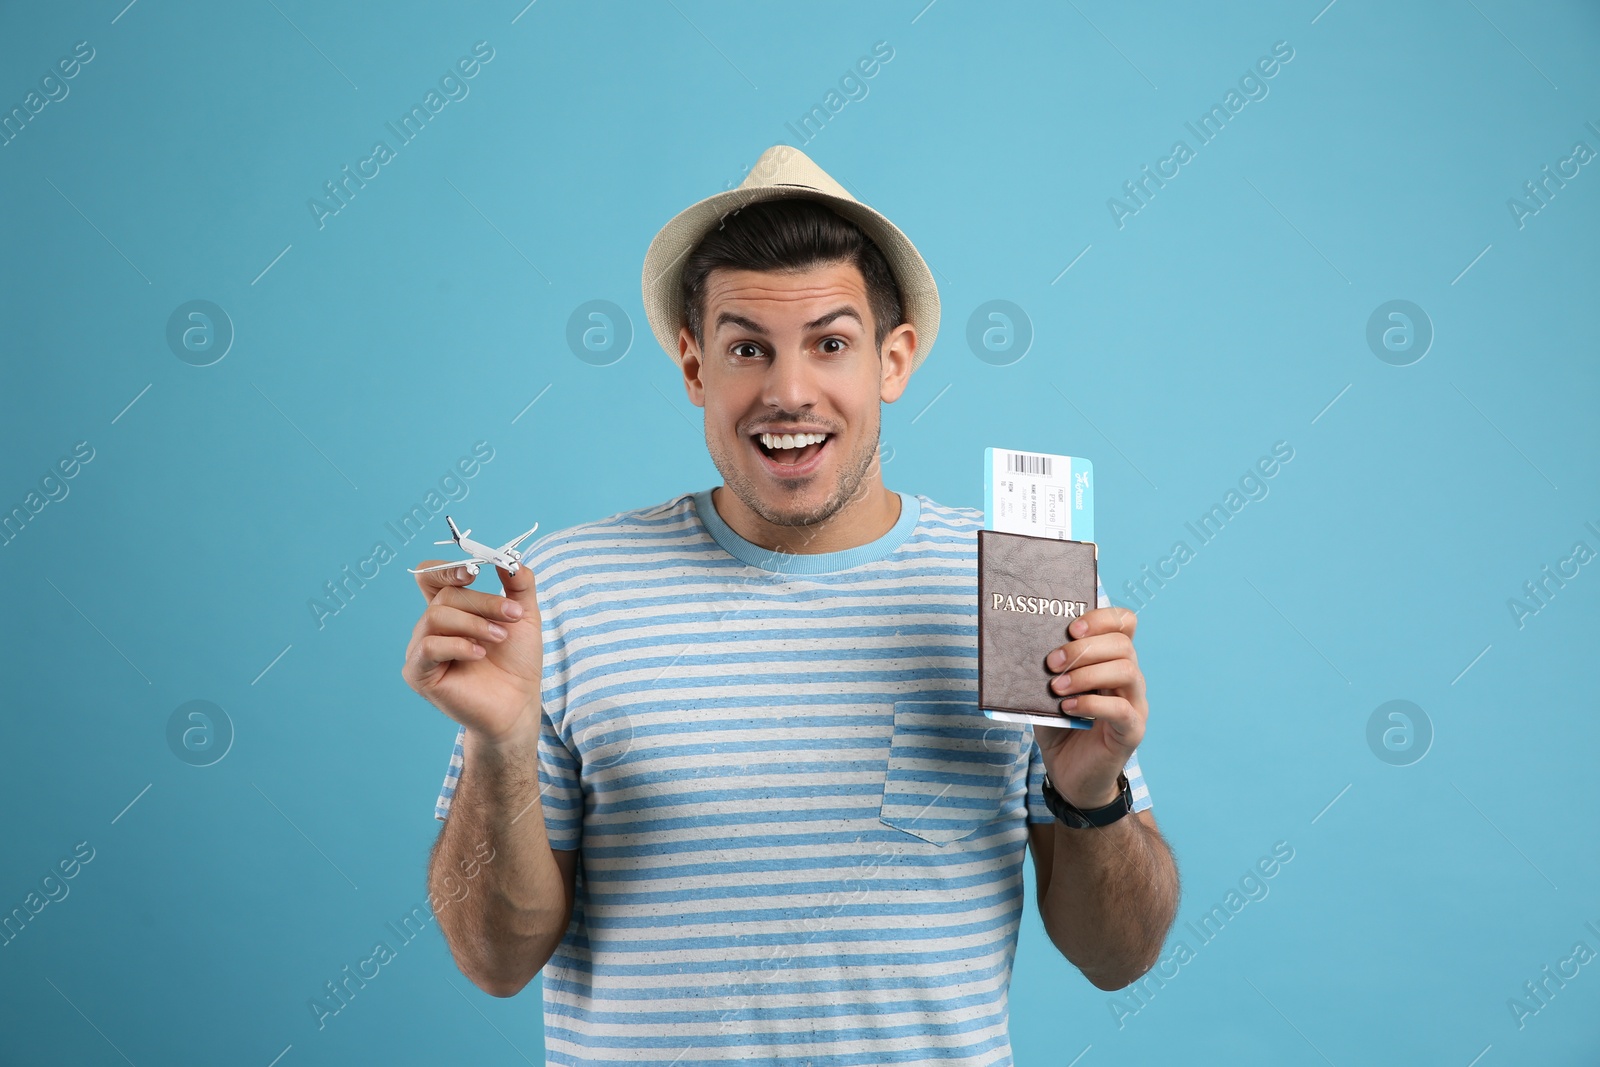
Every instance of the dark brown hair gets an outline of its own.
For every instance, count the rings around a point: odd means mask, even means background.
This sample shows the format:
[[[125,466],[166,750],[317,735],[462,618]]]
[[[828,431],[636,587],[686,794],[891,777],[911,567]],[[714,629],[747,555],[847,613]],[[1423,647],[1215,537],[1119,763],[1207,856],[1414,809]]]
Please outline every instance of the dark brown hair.
[[[898,284],[881,250],[860,228],[819,201],[799,196],[758,202],[731,213],[695,247],[685,262],[681,286],[685,323],[702,349],[706,281],[711,271],[718,268],[782,272],[797,272],[843,260],[854,264],[863,277],[874,324],[875,346],[880,352],[886,335],[904,321],[903,304]]]

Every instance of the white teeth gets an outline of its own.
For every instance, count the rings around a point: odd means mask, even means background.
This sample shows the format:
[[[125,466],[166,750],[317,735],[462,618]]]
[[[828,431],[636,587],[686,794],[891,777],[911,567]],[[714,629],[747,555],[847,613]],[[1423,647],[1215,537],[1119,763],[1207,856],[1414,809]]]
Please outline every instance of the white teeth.
[[[776,435],[769,433],[764,433],[758,436],[762,444],[770,449],[791,449],[825,441],[828,435],[817,433],[787,434]]]

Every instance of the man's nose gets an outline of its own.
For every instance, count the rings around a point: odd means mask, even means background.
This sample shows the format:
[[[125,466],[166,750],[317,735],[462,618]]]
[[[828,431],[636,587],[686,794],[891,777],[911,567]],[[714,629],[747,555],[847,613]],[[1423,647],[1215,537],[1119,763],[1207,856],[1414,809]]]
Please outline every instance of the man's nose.
[[[817,393],[814,371],[803,353],[793,348],[784,348],[776,352],[763,382],[763,401],[768,407],[783,411],[798,411],[816,405]]]

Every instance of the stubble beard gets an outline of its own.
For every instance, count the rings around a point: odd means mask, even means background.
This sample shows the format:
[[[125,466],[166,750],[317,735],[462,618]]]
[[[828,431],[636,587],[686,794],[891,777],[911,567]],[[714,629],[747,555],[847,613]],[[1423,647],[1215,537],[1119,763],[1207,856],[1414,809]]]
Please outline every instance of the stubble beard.
[[[874,419],[870,433],[861,436],[855,449],[846,459],[841,468],[837,488],[822,504],[814,508],[777,510],[768,503],[730,455],[723,451],[708,431],[706,436],[708,451],[725,484],[749,510],[774,526],[795,527],[813,526],[826,522],[857,498],[868,475],[877,461],[881,422],[879,417]]]

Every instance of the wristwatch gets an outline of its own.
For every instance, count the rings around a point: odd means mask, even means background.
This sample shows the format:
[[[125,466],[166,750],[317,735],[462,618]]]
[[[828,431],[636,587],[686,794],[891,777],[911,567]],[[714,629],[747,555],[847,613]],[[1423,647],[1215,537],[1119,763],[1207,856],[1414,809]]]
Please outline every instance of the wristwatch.
[[[1110,804],[1085,811],[1071,804],[1054,789],[1046,772],[1042,786],[1042,795],[1047,806],[1059,821],[1071,828],[1078,829],[1106,826],[1118,820],[1132,810],[1131,790],[1125,774],[1119,772],[1118,780],[1119,796]]]

